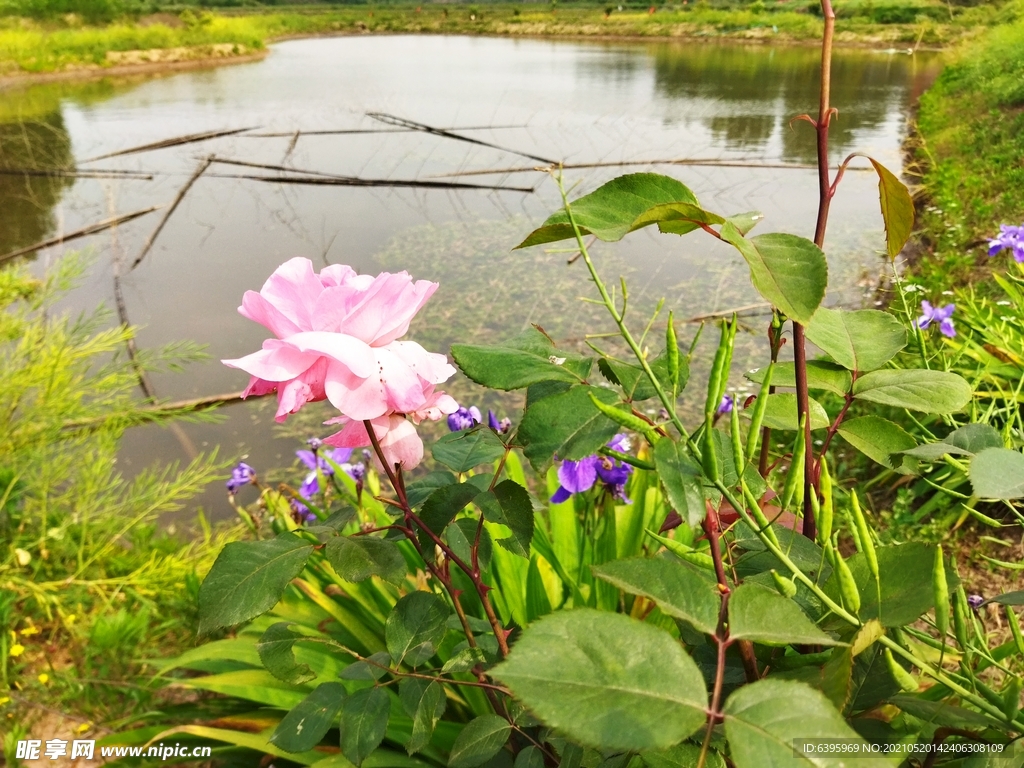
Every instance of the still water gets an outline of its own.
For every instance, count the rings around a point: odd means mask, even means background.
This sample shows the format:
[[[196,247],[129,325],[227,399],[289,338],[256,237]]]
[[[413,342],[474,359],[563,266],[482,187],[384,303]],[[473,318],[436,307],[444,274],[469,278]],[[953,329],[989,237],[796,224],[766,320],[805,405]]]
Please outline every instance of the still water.
[[[144,349],[186,338],[207,345],[212,360],[154,379],[162,398],[186,398],[240,390],[246,377],[215,362],[257,350],[265,331],[235,313],[244,289],[256,289],[283,260],[300,254],[319,264],[343,262],[363,272],[404,270],[442,283],[412,335],[436,350],[456,339],[498,340],[536,322],[571,346],[603,319],[578,299],[590,291],[582,263],[567,265],[565,254],[509,250],[559,204],[557,187],[529,155],[580,165],[618,163],[630,165],[568,169],[565,177],[579,195],[626,171],[654,170],[675,176],[691,187],[706,207],[727,214],[760,209],[766,217],[759,230],[811,235],[817,201],[815,173],[810,169],[755,166],[804,165],[815,161],[811,127],[790,118],[816,109],[818,52],[813,48],[661,43],[587,43],[452,37],[393,36],[316,39],[280,43],[260,62],[138,79],[43,85],[3,93],[0,103],[0,168],[68,168],[142,171],[154,178],[61,179],[0,175],[0,254],[130,211],[169,202],[204,156],[370,179],[452,181],[502,189],[311,186],[237,177],[280,175],[272,170],[216,163],[193,186],[141,264],[123,279],[127,311]],[[596,246],[596,260],[612,281],[626,274],[638,315],[662,297],[684,319],[757,302],[739,255],[699,234],[679,238],[645,230],[618,244]],[[928,54],[838,50],[833,67],[833,104],[841,111],[832,131],[833,164],[853,151],[866,152],[897,171],[910,107],[938,72],[938,59]],[[830,263],[830,303],[864,304],[885,267],[874,174],[848,173],[835,200],[826,249]],[[38,252],[34,268],[41,270],[71,249],[89,253],[93,266],[64,305],[75,312],[113,304],[112,271],[116,258],[130,264],[158,220],[159,212],[94,236]],[[261,468],[288,464],[297,439],[274,431],[268,402],[228,407],[221,424],[185,425],[188,440],[202,451],[217,445]],[[180,438],[165,429],[145,428],[129,433],[122,456],[126,472],[186,454]],[[87,162],[99,156],[185,134],[252,127],[246,134]],[[385,113],[458,133],[505,150],[422,132],[398,131],[367,113]],[[650,164],[668,158],[731,161],[753,167]],[[214,517],[228,513],[219,490],[202,499]],[[452,384],[461,399],[476,397],[465,381]],[[312,434],[318,429],[311,418],[294,432]],[[760,334],[763,322],[754,316],[750,327]]]

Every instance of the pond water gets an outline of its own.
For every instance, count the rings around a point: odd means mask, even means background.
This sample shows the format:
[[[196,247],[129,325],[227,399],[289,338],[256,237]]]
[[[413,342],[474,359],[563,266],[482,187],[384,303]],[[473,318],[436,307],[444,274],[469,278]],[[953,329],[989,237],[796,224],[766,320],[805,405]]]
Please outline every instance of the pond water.
[[[568,169],[564,174],[578,195],[623,172],[656,170],[690,185],[706,207],[727,214],[760,209],[766,217],[759,230],[811,235],[817,201],[814,155],[813,130],[790,118],[816,109],[818,52],[815,48],[669,43],[593,43],[453,37],[390,36],[313,39],[280,43],[260,62],[129,80],[40,85],[4,93],[0,105],[0,168],[69,167],[142,171],[154,178],[61,179],[0,175],[0,254],[121,214],[170,201],[203,157],[208,156],[367,179],[448,181],[507,189],[311,186],[237,177],[280,175],[272,170],[216,163],[193,186],[141,264],[123,279],[126,308],[144,349],[187,338],[207,345],[212,360],[154,379],[160,398],[186,398],[240,390],[246,376],[215,361],[257,350],[265,331],[235,313],[243,291],[259,287],[276,266],[291,256],[307,256],[317,264],[344,262],[363,272],[404,269],[442,284],[412,334],[430,348],[444,349],[453,339],[500,340],[535,321],[571,346],[603,319],[579,298],[590,291],[582,263],[566,265],[566,254],[509,250],[559,204],[557,187],[530,156],[579,165],[625,163],[630,165]],[[684,319],[757,302],[739,256],[700,234],[681,238],[644,230],[618,244],[597,246],[596,259],[611,280],[628,275],[636,325],[661,296]],[[833,164],[853,151],[866,152],[898,171],[909,109],[938,72],[939,60],[931,54],[840,50],[835,54],[833,103],[841,111],[832,131]],[[830,262],[830,303],[864,304],[886,263],[874,174],[848,173],[833,204],[826,251]],[[274,430],[268,402],[226,407],[224,422],[183,427],[188,440],[202,451],[218,444],[227,455],[247,454],[257,468],[287,465],[299,435],[317,432],[314,416],[293,427],[293,437]],[[160,217],[157,212],[92,237],[37,252],[39,271],[71,249],[91,253],[92,267],[64,304],[75,311],[113,305],[112,272],[115,259],[131,262]],[[158,460],[184,457],[180,433],[145,427],[127,435],[122,461],[129,473]],[[91,158],[184,134],[249,127],[255,130],[213,140],[87,162]],[[455,132],[506,150],[422,132],[397,130],[367,114],[384,113]],[[651,164],[668,158],[745,163],[752,167]],[[219,489],[203,498],[213,517],[228,514]],[[760,343],[764,322],[753,316],[751,344]],[[477,397],[464,381],[452,387],[463,399]]]

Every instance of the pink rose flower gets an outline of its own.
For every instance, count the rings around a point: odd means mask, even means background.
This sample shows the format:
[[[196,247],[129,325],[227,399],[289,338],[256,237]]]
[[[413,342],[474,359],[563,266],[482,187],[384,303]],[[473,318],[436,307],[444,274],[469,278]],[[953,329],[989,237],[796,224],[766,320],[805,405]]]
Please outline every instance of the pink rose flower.
[[[396,341],[408,331],[411,320],[439,286],[433,282],[412,280],[408,273],[360,275],[346,265],[332,265],[315,274],[308,258],[293,258],[277,269],[258,292],[246,291],[239,313],[265,326],[276,337],[265,340],[261,350],[239,359],[221,361],[226,365],[244,370],[252,376],[243,396],[278,392],[277,422],[284,421],[288,414],[297,412],[305,403],[328,399],[344,416],[357,421],[379,418],[391,413],[413,413],[423,408],[425,389],[447,380],[456,372],[444,355],[428,352],[417,343]]]

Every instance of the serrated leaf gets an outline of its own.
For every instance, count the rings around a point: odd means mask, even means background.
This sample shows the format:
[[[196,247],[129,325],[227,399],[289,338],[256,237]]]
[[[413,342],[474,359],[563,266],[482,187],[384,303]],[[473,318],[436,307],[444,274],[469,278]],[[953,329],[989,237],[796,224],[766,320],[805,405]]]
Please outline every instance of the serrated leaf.
[[[697,205],[697,199],[689,188],[672,178],[652,173],[637,173],[621,176],[570,203],[573,217],[582,234],[593,234],[603,241],[617,241],[630,232],[635,220],[651,208],[658,205],[677,202]],[[560,210],[555,213],[518,245],[517,249],[575,237],[566,211]]]
[[[249,620],[273,608],[288,585],[302,570],[313,548],[311,543],[292,533],[284,533],[273,539],[248,542],[231,542],[224,547],[199,590],[199,635],[205,635],[217,628],[232,626]]]
[[[1024,497],[1024,456],[1019,451],[1003,448],[988,448],[981,451],[972,459],[969,469],[969,476],[975,496],[988,499],[1014,499]]]
[[[683,235],[693,231],[701,225],[710,226],[724,223],[725,219],[718,215],[705,210],[695,203],[673,202],[652,207],[636,218],[630,226],[630,232],[656,222],[662,233]]]
[[[702,477],[700,469],[687,455],[685,446],[668,438],[663,438],[655,444],[654,455],[658,476],[671,506],[689,526],[694,527],[700,524],[706,514],[706,506],[702,486]]]
[[[807,381],[809,390],[824,390],[833,392],[840,395],[844,395],[849,392],[852,386],[852,377],[849,371],[839,365],[823,361],[808,361],[807,366]],[[771,384],[776,387],[795,388],[796,384],[795,375],[795,364],[791,362],[784,362],[774,364]],[[767,367],[748,372],[745,376],[750,380],[759,384],[763,383]]]
[[[431,472],[424,477],[408,483],[406,487],[406,496],[410,507],[415,508],[421,505],[434,491],[443,486],[455,484],[457,480],[454,474],[445,470]]]
[[[733,590],[729,600],[728,609],[730,637],[749,640],[766,645],[781,646],[793,644],[818,645],[840,645],[841,642],[830,637],[813,624],[794,601],[781,595],[776,591],[755,583],[743,583]]]
[[[654,601],[665,614],[688,621],[698,631],[713,635],[716,630],[720,605],[720,597],[715,587],[688,565],[674,559],[658,557],[654,558],[634,558],[593,565],[591,569],[595,576],[631,594],[640,595]]]
[[[308,665],[297,663],[294,656],[293,644],[304,636],[293,631],[289,622],[279,622],[270,626],[262,635],[256,645],[260,659],[266,669],[277,678],[285,682],[296,685],[315,679],[316,674]]]
[[[612,383],[622,387],[624,398],[631,402],[642,401],[655,397],[657,392],[643,369],[639,366],[603,357],[597,362],[602,375]],[[667,357],[664,353],[650,362],[652,371],[662,386],[668,389],[670,378]],[[684,389],[689,377],[689,361],[686,354],[679,354],[678,370],[679,390]]]
[[[478,519],[471,517],[463,517],[452,522],[445,530],[445,539],[455,555],[466,563],[470,563],[472,559],[472,545],[476,537],[479,524]],[[486,527],[480,529],[479,547],[477,553],[478,563],[482,571],[489,569],[493,553],[493,544],[491,536]]]
[[[437,723],[444,713],[447,705],[447,698],[443,688],[438,682],[412,678],[403,678],[399,688],[399,698],[406,713],[412,720],[412,735],[405,748],[410,755],[423,749],[428,745]]]
[[[561,459],[577,460],[595,453],[615,435],[620,427],[599,411],[591,400],[591,395],[608,404],[617,403],[617,395],[608,389],[586,386],[575,386],[563,393],[551,395],[528,405],[517,434],[524,447],[524,454],[538,472],[556,455]]]
[[[391,662],[390,654],[385,651],[375,653],[363,660],[356,661],[342,669],[338,676],[342,679],[361,680],[379,680],[387,673]]]
[[[497,715],[482,715],[469,722],[458,735],[449,755],[448,768],[474,768],[488,761],[498,753],[506,742],[511,731],[511,726],[508,721]]]
[[[775,393],[766,395],[767,401],[762,422],[763,426],[785,431],[795,431],[799,429],[798,407],[796,394],[791,393]],[[830,418],[822,405],[812,398],[809,398],[809,413],[812,430],[827,428],[830,424]]]
[[[850,311],[822,307],[806,327],[806,338],[819,347],[837,363],[847,369],[863,373],[880,368],[907,345],[907,333],[905,327],[892,315],[886,312],[869,309]]]
[[[505,446],[497,434],[487,427],[478,426],[474,428],[450,433],[437,440],[430,449],[434,459],[458,473],[464,473],[482,464],[491,464],[505,453]]]
[[[415,591],[401,598],[387,618],[385,625],[385,640],[388,651],[396,664],[405,663],[411,666],[416,666],[433,656],[446,631],[446,622],[450,612],[443,600],[432,593],[420,591]]]
[[[490,522],[506,525],[513,532],[510,537],[497,540],[499,544],[515,554],[526,558],[530,558],[530,546],[534,530],[534,513],[528,491],[511,479],[507,479],[495,486],[493,490],[477,497],[476,502],[483,512],[484,518]]]
[[[371,536],[334,537],[325,547],[325,554],[328,561],[341,578],[355,583],[375,575],[386,581],[397,584],[403,581],[407,572],[406,561],[394,542]]]
[[[670,635],[654,627],[617,614],[582,608],[550,614],[527,628],[506,660],[493,670],[491,675],[510,688],[515,696],[548,725],[583,745],[618,751],[669,747],[690,735],[704,724],[708,697],[702,676],[693,660]]]
[[[958,411],[965,407],[972,395],[971,385],[958,375],[941,371],[927,370],[877,370],[858,378],[852,391],[857,399],[928,413],[944,414]]]
[[[639,755],[645,765],[649,768],[698,768],[700,762],[701,746],[685,742],[664,750],[646,750]],[[722,755],[712,749],[708,751],[703,765],[707,768],[726,768],[726,764]]]
[[[895,468],[905,474],[913,474],[916,468],[914,462],[906,460],[899,454],[910,451],[916,444],[916,440],[898,425],[880,417],[874,416],[864,416],[844,421],[837,431],[846,441],[876,462],[889,469]]]
[[[836,647],[832,652],[821,673],[821,689],[839,712],[843,712],[848,704],[852,688],[853,653],[851,647]]]
[[[748,265],[753,285],[760,295],[795,321],[805,324],[809,322],[823,299],[828,279],[827,261],[822,251],[812,241],[794,235],[775,233],[745,239],[731,222],[725,222],[720,231],[722,239],[736,247]]]
[[[929,461],[935,461],[946,455],[958,455],[971,456],[987,448],[1003,448],[1003,441],[999,432],[990,425],[981,423],[972,423],[956,429],[939,442],[927,444],[905,451],[907,455]]]
[[[477,665],[485,663],[486,659],[482,651],[478,648],[468,647],[459,652],[453,656],[446,662],[442,668],[442,673],[456,673],[468,671]]]
[[[912,695],[901,694],[890,697],[888,701],[900,709],[915,717],[935,725],[962,729],[967,728],[985,729],[993,727],[1005,728],[1005,724],[999,722],[978,712],[960,707],[945,701],[932,701]]]
[[[912,233],[915,216],[915,207],[908,188],[890,171],[871,157],[868,158],[879,177],[879,199],[886,235],[887,252],[893,260],[901,251]]]
[[[514,768],[544,768],[545,763],[544,754],[538,747],[531,745],[520,751],[513,764]]]
[[[287,752],[296,753],[313,749],[334,724],[342,708],[347,693],[342,683],[326,682],[321,684],[295,707],[287,713],[275,729],[269,741]]]
[[[390,710],[390,699],[385,689],[376,687],[357,691],[346,698],[343,703],[340,723],[341,737],[340,741],[341,751],[349,761],[358,766],[379,746],[386,732]]]
[[[762,680],[738,689],[727,700],[724,708],[726,737],[729,741],[732,761],[737,768],[763,768],[767,766],[797,766],[811,768],[849,768],[849,757],[843,753],[815,754],[811,757],[800,757],[795,754],[794,740],[836,740],[862,742],[863,752],[858,756],[857,765],[861,768],[891,768],[891,764],[883,757],[870,756],[867,745],[847,724],[824,695],[803,683],[780,680]]]
[[[433,532],[439,536],[455,517],[461,511],[481,493],[481,489],[472,483],[467,482],[442,487],[433,492],[424,503],[420,511],[419,516],[423,523]],[[421,531],[419,536],[422,547],[433,548],[433,541],[425,532]]]
[[[473,381],[487,387],[507,391],[523,388],[539,382],[552,381],[577,383],[588,377],[593,359],[568,352],[558,350],[546,336],[538,330],[531,328],[518,336],[499,345],[487,346],[455,344],[451,347],[452,356],[465,374]]]

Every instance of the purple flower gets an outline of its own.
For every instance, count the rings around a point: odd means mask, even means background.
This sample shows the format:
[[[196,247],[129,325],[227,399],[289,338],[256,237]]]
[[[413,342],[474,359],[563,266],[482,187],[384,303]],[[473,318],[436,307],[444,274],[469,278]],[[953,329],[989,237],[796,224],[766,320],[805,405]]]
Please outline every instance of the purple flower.
[[[1024,262],[1024,226],[1018,227],[1007,225],[1001,225],[999,235],[995,238],[990,240],[988,255],[993,256],[1004,250],[1011,250],[1014,258],[1018,263]]]
[[[236,493],[238,489],[248,484],[255,483],[256,475],[254,468],[241,461],[232,471],[231,478],[227,481],[226,485],[228,492],[232,494]]]
[[[297,524],[304,525],[312,524],[317,521],[316,515],[305,505],[293,498],[290,503],[293,518]]]
[[[970,607],[974,610],[979,609],[984,601],[983,596],[976,594],[972,594],[967,597],[967,601]]]
[[[728,395],[724,395],[717,410],[717,414],[722,415],[731,413],[734,407],[734,399]]]
[[[490,428],[499,434],[506,434],[511,428],[511,420],[508,418],[504,418],[499,421],[493,410],[488,410],[488,424]]]
[[[314,452],[318,451],[322,447],[323,441],[316,437],[314,437],[307,440],[307,443]]]
[[[561,503],[570,498],[572,494],[585,492],[591,489],[599,479],[613,496],[627,503],[631,502],[625,495],[625,485],[633,470],[632,466],[610,458],[596,455],[591,455],[577,461],[567,460],[562,461],[558,470],[560,487],[550,499],[551,503]],[[606,446],[618,452],[625,452],[630,448],[628,437],[623,434],[617,434]]]
[[[317,447],[313,451],[303,450],[296,451],[296,455],[309,470],[299,490],[301,496],[308,499],[320,491],[317,470],[318,466],[324,476],[330,476],[334,474],[333,468],[327,460],[328,459],[339,465],[351,476],[351,472],[346,469],[347,465],[343,463],[350,459],[352,452],[352,448],[329,448],[325,449]]]
[[[921,302],[922,315],[917,321],[917,326],[922,329],[926,328],[933,322],[938,322],[941,333],[949,338],[953,338],[956,334],[953,321],[951,316],[955,309],[955,305],[951,303],[939,308],[935,308],[926,300]]]
[[[479,410],[475,405],[468,408],[462,407],[447,417],[447,423],[451,432],[455,432],[469,429],[478,424],[482,423],[482,417]]]

